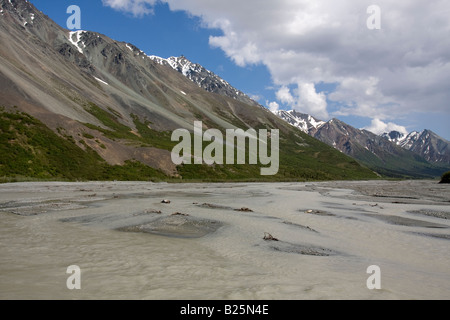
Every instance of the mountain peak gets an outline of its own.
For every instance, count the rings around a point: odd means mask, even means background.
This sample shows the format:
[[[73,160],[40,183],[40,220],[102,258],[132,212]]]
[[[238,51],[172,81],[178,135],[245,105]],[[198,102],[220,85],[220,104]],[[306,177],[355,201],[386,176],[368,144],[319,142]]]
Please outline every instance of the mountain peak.
[[[302,131],[308,134],[312,134],[325,124],[325,122],[317,119],[310,115],[299,112],[295,110],[286,111],[284,110],[279,110],[274,113],[292,125],[298,128]]]
[[[36,14],[38,11],[31,3],[26,0],[0,0],[0,16],[4,16],[6,13],[13,14],[16,18],[20,20],[22,25],[25,27],[29,24],[33,24],[36,17]]]
[[[170,57],[166,59],[156,56],[149,56],[152,60],[161,65],[169,66],[173,69],[181,73],[190,80],[197,84],[200,87],[211,93],[215,93],[233,98],[241,102],[256,106],[262,107],[261,105],[253,100],[244,93],[234,87],[226,81],[211,71],[205,68],[200,64],[192,62],[183,55],[176,57]]]
[[[409,150],[421,156],[430,162],[437,162],[450,163],[450,143],[429,129],[426,129],[420,132],[414,131],[406,135],[405,135],[397,131],[391,131],[391,132],[382,134],[383,137],[407,150]]]
[[[402,133],[398,131],[392,131],[390,132],[386,132],[381,135],[383,137],[394,143],[398,144],[398,142],[405,138],[405,135]]]

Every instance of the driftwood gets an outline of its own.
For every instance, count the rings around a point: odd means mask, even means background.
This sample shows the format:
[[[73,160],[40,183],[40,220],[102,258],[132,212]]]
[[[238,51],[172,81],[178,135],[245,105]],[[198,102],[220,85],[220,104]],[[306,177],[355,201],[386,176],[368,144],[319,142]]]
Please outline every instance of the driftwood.
[[[243,208],[237,209],[235,209],[235,211],[246,212],[252,212],[254,211],[248,208],[244,207]]]
[[[278,239],[274,237],[269,233],[264,232],[266,233],[264,233],[264,237],[263,239],[267,241],[279,241]]]

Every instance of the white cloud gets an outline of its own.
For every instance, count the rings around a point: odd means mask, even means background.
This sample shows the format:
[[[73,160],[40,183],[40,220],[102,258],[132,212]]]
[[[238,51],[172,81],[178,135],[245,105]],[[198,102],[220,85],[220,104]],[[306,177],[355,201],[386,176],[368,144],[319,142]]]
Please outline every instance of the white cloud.
[[[131,13],[135,16],[141,16],[153,13],[153,7],[158,0],[102,0],[104,6],[108,6],[116,10],[123,11]]]
[[[306,113],[311,114],[322,119],[328,120],[329,116],[327,110],[327,106],[326,97],[324,93],[317,93],[314,84],[310,83],[298,83],[298,100],[297,109]]]
[[[376,134],[379,134],[388,133],[392,131],[397,131],[405,135],[409,134],[408,133],[408,132],[404,126],[401,126],[391,122],[387,123],[385,123],[382,121],[378,119],[373,119],[370,126],[365,128],[363,129],[365,129]]]
[[[445,0],[376,0],[377,4],[381,9],[382,30],[368,30],[367,25],[367,8],[373,4],[373,0],[323,0],[319,1],[301,0],[226,0],[158,0],[168,3],[171,10],[181,10],[199,18],[205,28],[220,28],[222,35],[210,37],[210,45],[222,49],[228,57],[238,65],[264,64],[270,71],[277,93],[278,102],[310,112],[315,116],[324,118],[328,113],[326,99],[339,102],[339,109],[332,114],[350,114],[389,121],[418,112],[449,114],[448,102],[450,98],[450,39],[449,35],[450,25],[450,2]],[[102,0],[107,5],[136,14],[150,12],[156,0]],[[315,84],[321,83],[338,83],[336,91],[327,96],[317,92]],[[291,92],[288,88],[293,86],[297,88]]]
[[[270,102],[266,101],[266,103],[268,106],[271,112],[275,112],[274,113],[278,111],[280,107],[278,103],[276,102]]]
[[[337,116],[345,116],[352,115],[364,117],[379,118],[383,119],[393,114],[392,110],[392,106],[387,98],[383,96],[378,86],[379,84],[379,79],[374,77],[370,77],[366,79],[360,79],[349,77],[342,80],[335,91],[328,95],[328,98],[333,101],[346,104],[333,114]]]
[[[295,105],[295,100],[291,93],[289,88],[285,86],[282,86],[276,93],[276,98],[283,103],[288,105],[293,106]]]
[[[257,94],[247,94],[252,100],[257,101],[261,100],[262,98],[262,96]]]
[[[292,91],[286,86],[282,86],[276,93],[276,97],[280,102],[285,104],[294,109],[303,113],[311,114],[319,118],[327,120],[329,117],[327,110],[327,104],[326,97],[324,93],[317,93],[314,83],[298,83],[296,89]]]

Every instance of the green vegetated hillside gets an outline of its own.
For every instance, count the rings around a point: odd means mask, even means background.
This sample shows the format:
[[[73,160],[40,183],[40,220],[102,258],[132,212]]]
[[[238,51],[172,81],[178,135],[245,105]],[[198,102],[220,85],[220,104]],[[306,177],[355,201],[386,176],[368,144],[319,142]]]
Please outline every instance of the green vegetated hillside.
[[[51,130],[38,120],[22,112],[12,112],[0,111],[0,181],[5,182],[34,179],[45,180],[65,180],[69,181],[80,180],[161,180],[167,178],[163,173],[150,167],[134,161],[129,161],[122,166],[113,166],[108,164],[93,150],[84,143],[84,150],[75,144],[75,139],[83,140],[91,137],[83,137],[61,136]]]
[[[449,168],[443,164],[435,163],[430,163],[420,156],[399,147],[396,149],[396,153],[384,153],[382,157],[376,155],[362,147],[355,144],[353,153],[355,158],[361,163],[382,175],[389,178],[412,179],[433,179],[440,176],[440,175]]]
[[[53,131],[37,119],[23,112],[15,111],[7,111],[3,109],[0,113],[0,180],[4,182],[36,179],[43,180],[64,180],[71,181],[82,180],[172,181],[296,181],[358,179],[372,179],[378,176],[370,170],[361,166],[354,160],[318,141],[300,132],[291,131],[288,135],[282,133],[280,140],[280,169],[276,176],[260,176],[260,165],[182,165],[177,167],[177,175],[171,176],[135,160],[128,161],[121,165],[111,165],[101,158],[97,152],[87,145],[86,140],[95,139],[89,132],[72,137],[65,135],[63,130]],[[150,129],[146,120],[133,117],[138,134],[132,133],[132,129],[120,123],[113,112],[106,111],[91,103],[86,110],[96,117],[107,129],[85,123],[86,129],[96,130],[101,134],[110,138],[153,147],[170,151],[176,143],[171,141],[171,132],[160,132]]]

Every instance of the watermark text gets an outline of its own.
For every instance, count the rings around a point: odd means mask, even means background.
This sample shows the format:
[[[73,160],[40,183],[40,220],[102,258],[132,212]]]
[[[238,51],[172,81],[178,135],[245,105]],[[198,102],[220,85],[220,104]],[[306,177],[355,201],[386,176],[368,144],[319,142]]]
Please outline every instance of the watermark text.
[[[381,8],[377,5],[372,5],[367,8],[367,14],[371,15],[367,18],[367,28],[370,30],[380,30],[381,28]]]
[[[248,155],[248,164],[255,165],[260,164],[267,167],[261,168],[261,175],[277,175],[279,168],[279,129],[273,129],[269,131],[265,129],[259,130],[259,134],[254,128],[244,131],[241,129],[226,129],[226,140],[221,131],[217,129],[209,129],[203,132],[203,123],[197,120],[194,124],[194,134],[193,139],[188,129],[178,129],[174,131],[171,138],[173,142],[181,142],[172,149],[172,160],[175,165],[188,164],[193,164],[200,165],[204,163],[208,165],[216,164],[221,165],[226,164],[230,165],[237,164],[241,165],[246,164],[246,159]],[[203,142],[209,143],[203,150]],[[267,152],[270,144],[270,154]],[[193,142],[193,151],[192,148],[192,140]]]
[[[66,272],[67,274],[71,274],[68,278],[66,282],[66,285],[69,290],[80,290],[81,288],[81,270],[79,266],[73,265],[68,267]]]
[[[367,288],[370,290],[375,290],[373,289],[380,290],[381,288],[381,269],[380,267],[376,265],[372,265],[367,268],[367,273],[372,275],[368,278],[366,285],[367,283]]]
[[[67,29],[72,30],[77,30],[81,29],[81,10],[79,6],[75,5],[72,5],[68,7],[66,13],[72,15],[68,17],[66,24],[67,26]]]

